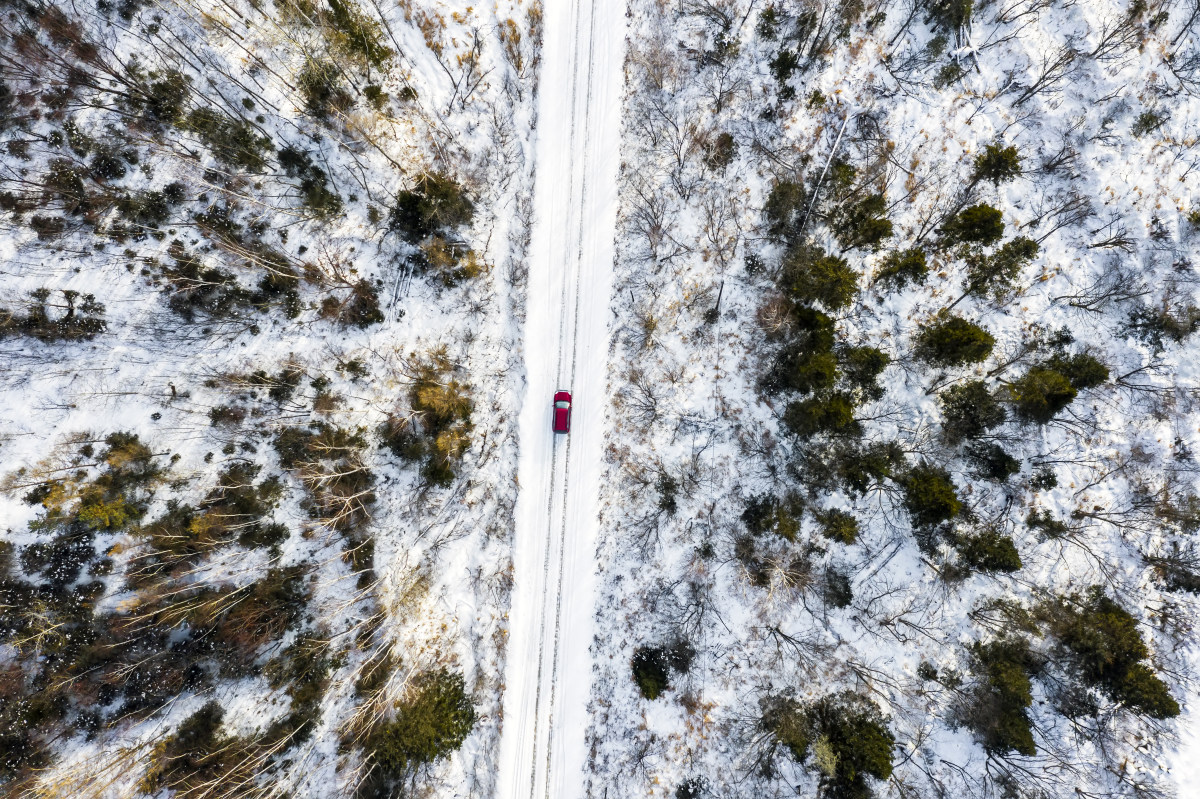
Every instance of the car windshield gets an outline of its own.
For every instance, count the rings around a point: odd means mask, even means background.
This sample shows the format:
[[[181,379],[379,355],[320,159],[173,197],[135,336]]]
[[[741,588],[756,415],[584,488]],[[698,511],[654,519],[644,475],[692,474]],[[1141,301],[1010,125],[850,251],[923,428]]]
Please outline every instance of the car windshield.
[[[557,401],[554,406],[559,409],[566,409],[569,407],[569,403],[566,401]]]

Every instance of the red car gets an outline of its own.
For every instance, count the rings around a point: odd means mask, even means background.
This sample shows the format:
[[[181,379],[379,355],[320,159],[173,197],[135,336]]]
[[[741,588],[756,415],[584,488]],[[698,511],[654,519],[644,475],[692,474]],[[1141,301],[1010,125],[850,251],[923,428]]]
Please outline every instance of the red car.
[[[554,394],[554,416],[553,429],[555,433],[567,433],[570,431],[571,409],[571,404],[572,398],[569,392],[560,390]]]

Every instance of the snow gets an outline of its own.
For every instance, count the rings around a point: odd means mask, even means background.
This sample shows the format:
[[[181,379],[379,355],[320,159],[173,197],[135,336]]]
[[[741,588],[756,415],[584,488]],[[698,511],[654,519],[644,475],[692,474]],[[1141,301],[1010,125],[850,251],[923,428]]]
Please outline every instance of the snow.
[[[533,234],[529,255],[524,352],[526,383],[520,423],[519,495],[515,513],[514,586],[510,611],[498,796],[505,798],[581,796],[590,682],[597,511],[607,399],[606,378],[618,168],[624,21],[621,5],[598,0],[547,3],[538,101]],[[551,396],[560,388],[573,393],[572,432],[556,436],[551,429]]]

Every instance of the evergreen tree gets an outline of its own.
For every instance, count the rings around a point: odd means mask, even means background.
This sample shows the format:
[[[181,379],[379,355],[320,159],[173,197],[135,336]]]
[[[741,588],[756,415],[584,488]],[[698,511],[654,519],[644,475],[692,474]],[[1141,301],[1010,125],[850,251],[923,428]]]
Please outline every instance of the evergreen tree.
[[[928,272],[927,260],[925,252],[917,247],[905,250],[890,253],[881,260],[879,268],[876,273],[876,281],[884,285],[898,289],[902,289],[910,282],[919,285],[925,282]]]
[[[987,246],[999,241],[1003,235],[1005,227],[1000,210],[984,204],[979,204],[964,209],[942,226],[941,232],[947,244],[966,243],[978,244]]]
[[[948,388],[940,393],[939,398],[944,418],[942,434],[947,443],[955,445],[966,439],[975,438],[1004,423],[1008,413],[982,380],[973,380]]]
[[[949,316],[923,329],[916,337],[915,355],[931,365],[942,367],[957,366],[981,362],[990,355],[995,343],[994,337],[985,329],[958,316]]]
[[[801,244],[791,248],[785,256],[782,265],[781,286],[791,299],[802,304],[818,303],[830,312],[839,310],[849,304],[858,292],[857,275],[844,259],[831,255],[812,245]]]
[[[985,146],[985,151],[977,156],[974,163],[973,181],[987,180],[995,184],[1011,181],[1021,173],[1020,156],[1015,146],[1006,147],[999,142]]]
[[[923,463],[910,468],[900,481],[904,494],[903,503],[915,528],[933,528],[957,516],[961,509],[961,504],[950,476],[946,470],[928,463]]]
[[[1009,385],[1009,393],[1017,414],[1023,420],[1039,424],[1046,424],[1060,411],[1073,401],[1078,392],[1067,377],[1055,370],[1042,366],[1032,368],[1024,375]]]

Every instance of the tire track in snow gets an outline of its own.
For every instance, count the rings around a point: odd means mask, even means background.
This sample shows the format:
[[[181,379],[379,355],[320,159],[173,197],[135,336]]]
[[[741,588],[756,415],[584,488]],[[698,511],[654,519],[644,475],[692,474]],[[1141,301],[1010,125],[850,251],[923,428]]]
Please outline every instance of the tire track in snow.
[[[538,730],[541,725],[546,642],[543,620],[553,585],[556,609],[561,609],[562,576],[564,568],[563,555],[565,550],[560,541],[558,569],[552,584],[550,577],[554,528],[553,522],[558,473],[558,442],[553,439],[550,469],[551,485],[546,504],[546,542],[539,633],[538,664],[534,704],[533,743],[530,753],[530,798],[537,795],[538,749]],[[578,258],[572,268],[573,280],[563,281],[561,290],[557,356],[556,361],[556,388],[570,389],[574,375],[574,337],[577,331],[578,285]],[[571,121],[569,139],[570,144],[568,164],[568,207],[572,212],[580,208],[579,219],[582,227],[582,197],[576,202],[575,162],[576,114],[580,44],[579,35],[579,4],[572,2],[571,9],[575,19],[573,43],[571,50],[571,93],[570,97]],[[571,286],[575,287],[576,310],[572,334],[572,360],[571,377],[563,384],[564,344],[567,326],[565,312]],[[549,742],[552,737],[553,718],[551,710],[546,719],[546,793],[549,794],[550,754]],[[565,444],[564,472],[561,491],[564,495],[569,484],[570,438],[568,434]],[[556,671],[559,639],[556,622],[551,674]],[[549,703],[553,707],[555,680],[551,679]],[[565,502],[563,502],[564,519],[559,531],[560,535],[565,534]]]
[[[534,232],[531,240],[525,337],[526,396],[520,423],[519,485],[513,560],[513,583],[497,796],[504,799],[562,799],[582,793],[590,661],[602,415],[605,405],[605,378],[616,207],[620,90],[623,79],[624,4],[603,0],[560,0],[546,4],[535,151]],[[548,412],[551,393],[561,387],[574,395],[573,433],[554,436]]]

